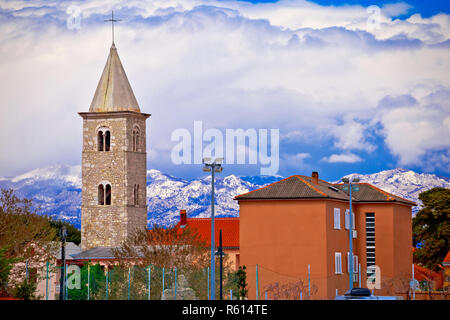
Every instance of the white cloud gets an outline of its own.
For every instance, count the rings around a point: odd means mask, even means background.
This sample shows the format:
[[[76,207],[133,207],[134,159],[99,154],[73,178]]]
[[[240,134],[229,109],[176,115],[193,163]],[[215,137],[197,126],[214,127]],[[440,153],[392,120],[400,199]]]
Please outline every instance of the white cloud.
[[[399,157],[399,163],[402,165],[408,165],[422,163],[427,167],[433,166],[435,167],[445,163],[449,164],[448,157],[444,155],[440,156],[434,155],[428,159],[423,159],[424,156],[438,150],[448,151],[450,147],[450,89],[433,93],[418,101],[403,97],[385,99],[381,101],[379,108],[378,119],[383,126],[382,133],[384,134],[386,143],[393,154]],[[432,158],[435,164],[429,162]]]
[[[356,155],[351,153],[346,153],[348,154],[333,154],[328,157],[324,157],[321,161],[324,161],[330,163],[355,163],[363,161],[360,157]]]
[[[207,128],[279,128],[281,139],[292,144],[300,142],[334,143],[335,153],[347,155],[352,151],[373,152],[376,148],[371,136],[377,124],[391,152],[398,157],[400,163],[424,164],[428,154],[450,146],[442,137],[447,131],[448,102],[442,102],[439,110],[424,102],[399,108],[378,107],[386,96],[410,96],[418,101],[450,86],[450,62],[448,49],[426,46],[448,39],[450,32],[449,15],[440,15],[426,19],[415,15],[406,21],[393,20],[389,17],[407,9],[401,5],[384,9],[381,31],[365,32],[366,8],[359,6],[325,7],[302,1],[280,1],[275,4],[252,4],[234,1],[186,1],[115,1],[113,5],[117,17],[123,20],[116,26],[116,45],[142,111],[152,114],[147,128],[150,168],[169,163],[171,147],[170,134],[177,128],[191,129],[194,120],[202,119]],[[81,120],[76,113],[88,109],[108,53],[110,29],[102,20],[108,16],[113,4],[106,1],[79,2],[82,12],[81,31],[68,30],[65,25],[67,3],[42,1],[10,1],[0,3],[0,62],[1,96],[0,145],[4,151],[0,157],[0,176],[54,162],[79,163],[81,151]],[[414,142],[398,137],[401,132],[411,132]],[[432,128],[439,128],[440,142],[426,142],[437,137]],[[305,159],[298,155],[296,164],[305,165]],[[287,152],[297,154],[294,146]],[[433,159],[446,160],[435,155]]]

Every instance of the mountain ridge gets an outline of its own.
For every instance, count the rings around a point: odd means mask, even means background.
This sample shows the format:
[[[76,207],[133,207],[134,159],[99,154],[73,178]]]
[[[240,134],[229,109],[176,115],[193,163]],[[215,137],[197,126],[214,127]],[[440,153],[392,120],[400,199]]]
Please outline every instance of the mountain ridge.
[[[19,196],[33,199],[36,207],[40,207],[40,213],[65,220],[80,228],[81,218],[81,166],[53,165],[47,167],[39,168],[11,177],[0,177],[0,188],[12,188],[16,190]],[[190,217],[210,217],[211,188],[211,176],[195,179],[182,179],[155,169],[149,169],[147,173],[147,182],[148,226],[156,224],[166,226],[177,222],[179,218],[179,209],[185,209]],[[418,197],[419,193],[435,187],[441,187],[450,188],[450,179],[426,173],[420,173],[401,168],[397,168],[370,174],[364,174],[352,173],[342,177],[351,178],[358,176],[362,182],[367,182],[388,192],[418,203],[418,207],[413,207],[413,215],[419,210],[421,203]],[[239,217],[239,204],[233,198],[237,195],[251,191],[282,179],[282,176],[237,176],[233,174],[226,176],[216,177],[215,191],[216,205],[216,217]],[[331,183],[341,183],[341,179]]]

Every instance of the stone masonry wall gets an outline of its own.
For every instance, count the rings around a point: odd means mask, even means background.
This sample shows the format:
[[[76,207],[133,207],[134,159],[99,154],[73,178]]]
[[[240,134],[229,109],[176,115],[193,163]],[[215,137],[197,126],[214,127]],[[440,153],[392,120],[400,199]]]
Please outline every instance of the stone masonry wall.
[[[123,114],[119,115],[108,113],[101,115],[97,113],[88,113],[83,116],[82,188],[82,234],[81,245],[84,250],[95,247],[104,246],[119,246],[123,240],[137,228],[145,228],[147,217],[146,194],[146,180],[145,117],[138,114]],[[111,135],[110,151],[98,151],[97,133],[100,128],[108,128]],[[98,205],[98,184],[111,184],[111,205]],[[133,127],[139,127],[140,137],[138,152],[132,152]],[[140,184],[139,205],[134,205],[134,184]]]

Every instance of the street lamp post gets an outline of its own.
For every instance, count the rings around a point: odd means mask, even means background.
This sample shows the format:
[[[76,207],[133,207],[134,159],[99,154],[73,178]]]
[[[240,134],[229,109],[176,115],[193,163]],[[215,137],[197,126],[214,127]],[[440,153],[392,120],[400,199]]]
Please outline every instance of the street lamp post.
[[[353,262],[353,222],[352,201],[352,191],[355,187],[355,192],[359,191],[359,186],[353,186],[352,183],[357,183],[361,180],[358,178],[349,179],[344,177],[342,180],[344,183],[344,192],[348,187],[349,195],[349,256],[348,260],[349,266],[349,289],[351,290],[353,287],[353,269],[354,271]]]
[[[210,279],[211,283],[211,300],[215,300],[215,238],[214,229],[215,231],[214,222],[214,194],[215,172],[220,173],[223,169],[221,163],[223,160],[223,158],[217,158],[213,161],[211,161],[211,158],[204,158],[203,161],[204,166],[203,171],[212,173],[211,190],[212,188],[211,201],[211,275]]]
[[[220,279],[219,283],[220,287],[219,291],[220,293],[220,300],[223,300],[223,257],[225,253],[223,252],[222,239],[222,230],[220,230],[219,243],[219,247],[217,252],[216,253],[220,258],[220,271],[219,273]]]
[[[67,230],[65,226],[63,226],[60,232],[61,240],[61,266],[60,287],[60,295],[59,300],[64,300],[65,296],[65,289],[66,291],[65,284],[65,265],[66,261],[65,256],[65,245],[67,234]]]

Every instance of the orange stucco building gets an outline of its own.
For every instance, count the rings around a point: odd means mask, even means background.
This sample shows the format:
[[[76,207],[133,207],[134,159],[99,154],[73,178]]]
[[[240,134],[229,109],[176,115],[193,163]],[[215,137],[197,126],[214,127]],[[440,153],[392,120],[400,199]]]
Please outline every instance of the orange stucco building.
[[[264,298],[265,292],[270,285],[294,282],[301,279],[307,285],[309,276],[311,286],[302,293],[304,298],[310,293],[315,298],[333,299],[337,292],[342,295],[349,287],[348,257],[349,247],[349,195],[343,191],[343,185],[334,185],[319,179],[316,171],[311,177],[296,175],[251,192],[235,197],[240,207],[239,238],[240,264],[247,266],[247,277],[249,293],[249,299]],[[353,248],[354,262],[354,286],[366,287],[366,281],[368,274],[373,275],[373,266],[379,266],[380,273],[375,278],[375,294],[393,294],[391,290],[394,282],[406,282],[411,279],[412,255],[411,249],[412,245],[411,208],[415,203],[385,192],[369,184],[359,183],[359,192],[354,192],[352,197],[354,218]],[[258,271],[258,284],[256,281]]]

